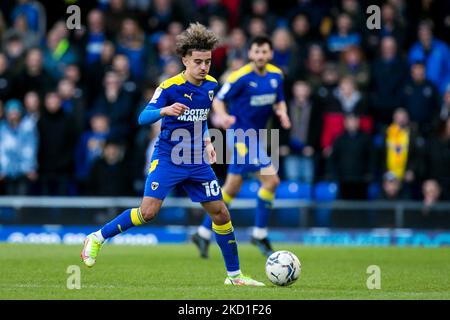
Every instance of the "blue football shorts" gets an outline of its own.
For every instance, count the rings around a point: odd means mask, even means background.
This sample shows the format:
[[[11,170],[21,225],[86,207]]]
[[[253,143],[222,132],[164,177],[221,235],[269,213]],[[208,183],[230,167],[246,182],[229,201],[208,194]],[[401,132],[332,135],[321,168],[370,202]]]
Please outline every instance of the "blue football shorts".
[[[222,200],[221,189],[217,177],[209,164],[178,165],[173,163],[170,158],[164,157],[153,158],[151,164],[145,185],[144,196],[157,198],[163,200],[176,185],[181,185],[193,202],[206,202],[218,200]]]

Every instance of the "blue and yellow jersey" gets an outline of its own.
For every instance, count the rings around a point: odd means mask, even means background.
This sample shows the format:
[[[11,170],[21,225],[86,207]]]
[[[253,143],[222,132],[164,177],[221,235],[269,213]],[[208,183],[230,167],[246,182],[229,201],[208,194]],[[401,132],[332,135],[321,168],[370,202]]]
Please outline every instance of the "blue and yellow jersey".
[[[151,100],[147,105],[146,109],[159,109],[173,104],[177,102],[185,105],[190,108],[182,116],[166,116],[162,118],[161,129],[158,141],[155,146],[155,150],[153,158],[166,156],[171,157],[173,148],[191,147],[191,159],[197,158],[203,154],[204,145],[203,140],[203,135],[207,128],[207,117],[211,107],[215,90],[218,85],[217,81],[212,77],[208,75],[201,85],[198,86],[191,83],[186,80],[183,73],[177,75],[161,83],[155,92]],[[178,153],[178,149],[173,152]]]
[[[228,104],[229,114],[236,116],[236,121],[232,128],[237,129],[262,129],[266,127],[268,119],[272,114],[274,104],[279,102],[284,101],[283,84],[283,75],[281,70],[277,67],[271,64],[266,64],[266,71],[265,75],[260,75],[255,72],[251,64],[247,64],[231,74],[218,93],[217,98]]]

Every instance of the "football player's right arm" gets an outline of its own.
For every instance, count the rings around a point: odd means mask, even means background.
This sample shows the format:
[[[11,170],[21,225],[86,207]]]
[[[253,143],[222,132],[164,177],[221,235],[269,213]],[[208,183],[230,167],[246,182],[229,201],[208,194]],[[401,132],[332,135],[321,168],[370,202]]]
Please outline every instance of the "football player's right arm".
[[[225,102],[236,97],[240,89],[240,85],[239,81],[230,82],[232,81],[227,81],[222,87],[219,91],[216,97],[213,101],[212,107],[215,115],[213,119],[214,119],[217,125],[218,126],[224,129],[228,128],[236,121],[235,117],[228,114]]]
[[[142,125],[151,124],[159,120],[165,116],[179,116],[183,114],[189,108],[183,104],[176,102],[169,106],[166,105],[168,101],[167,96],[167,91],[158,86],[151,100],[146,107],[141,113],[138,120],[139,124]]]

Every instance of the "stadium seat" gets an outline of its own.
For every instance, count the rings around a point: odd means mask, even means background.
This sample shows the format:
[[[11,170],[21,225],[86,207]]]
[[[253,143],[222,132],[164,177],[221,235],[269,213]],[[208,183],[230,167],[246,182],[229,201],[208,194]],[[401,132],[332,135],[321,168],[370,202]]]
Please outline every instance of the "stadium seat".
[[[371,200],[375,200],[379,199],[382,192],[382,191],[381,187],[379,183],[374,182],[368,185],[368,199]]]
[[[276,199],[293,199],[310,200],[312,195],[312,187],[310,184],[293,181],[282,181],[278,187],[276,193]],[[276,222],[277,226],[289,226],[291,227],[300,225],[300,213],[299,209],[295,208],[287,208],[285,209],[279,209],[275,210],[274,215]]]
[[[241,187],[241,189],[236,198],[249,199],[256,199],[258,190],[259,190],[260,186],[260,185],[259,181],[255,180],[247,180],[249,181],[244,181]]]
[[[338,195],[338,187],[336,183],[332,182],[320,182],[315,185],[314,190],[314,198],[316,202],[328,202],[336,200]],[[315,211],[315,225],[319,227],[329,227],[331,224],[331,210],[327,208],[317,208]]]

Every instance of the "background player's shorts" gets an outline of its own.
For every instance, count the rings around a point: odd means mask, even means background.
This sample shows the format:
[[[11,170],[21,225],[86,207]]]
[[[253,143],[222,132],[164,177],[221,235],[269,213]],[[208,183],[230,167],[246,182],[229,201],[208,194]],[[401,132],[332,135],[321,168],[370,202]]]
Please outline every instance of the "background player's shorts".
[[[176,185],[181,185],[193,202],[206,202],[218,200],[222,200],[222,196],[220,186],[216,176],[210,165],[206,164],[192,165],[174,165],[170,159],[162,157],[158,159],[152,159],[151,165],[145,184],[144,196],[153,197],[163,200]]]
[[[239,174],[243,176],[257,172],[258,172],[263,168],[270,166],[272,164],[271,159],[267,154],[266,149],[263,143],[252,141],[246,139],[243,141],[237,141],[236,137],[228,138],[228,147],[231,152],[231,156],[228,168],[228,173]]]

